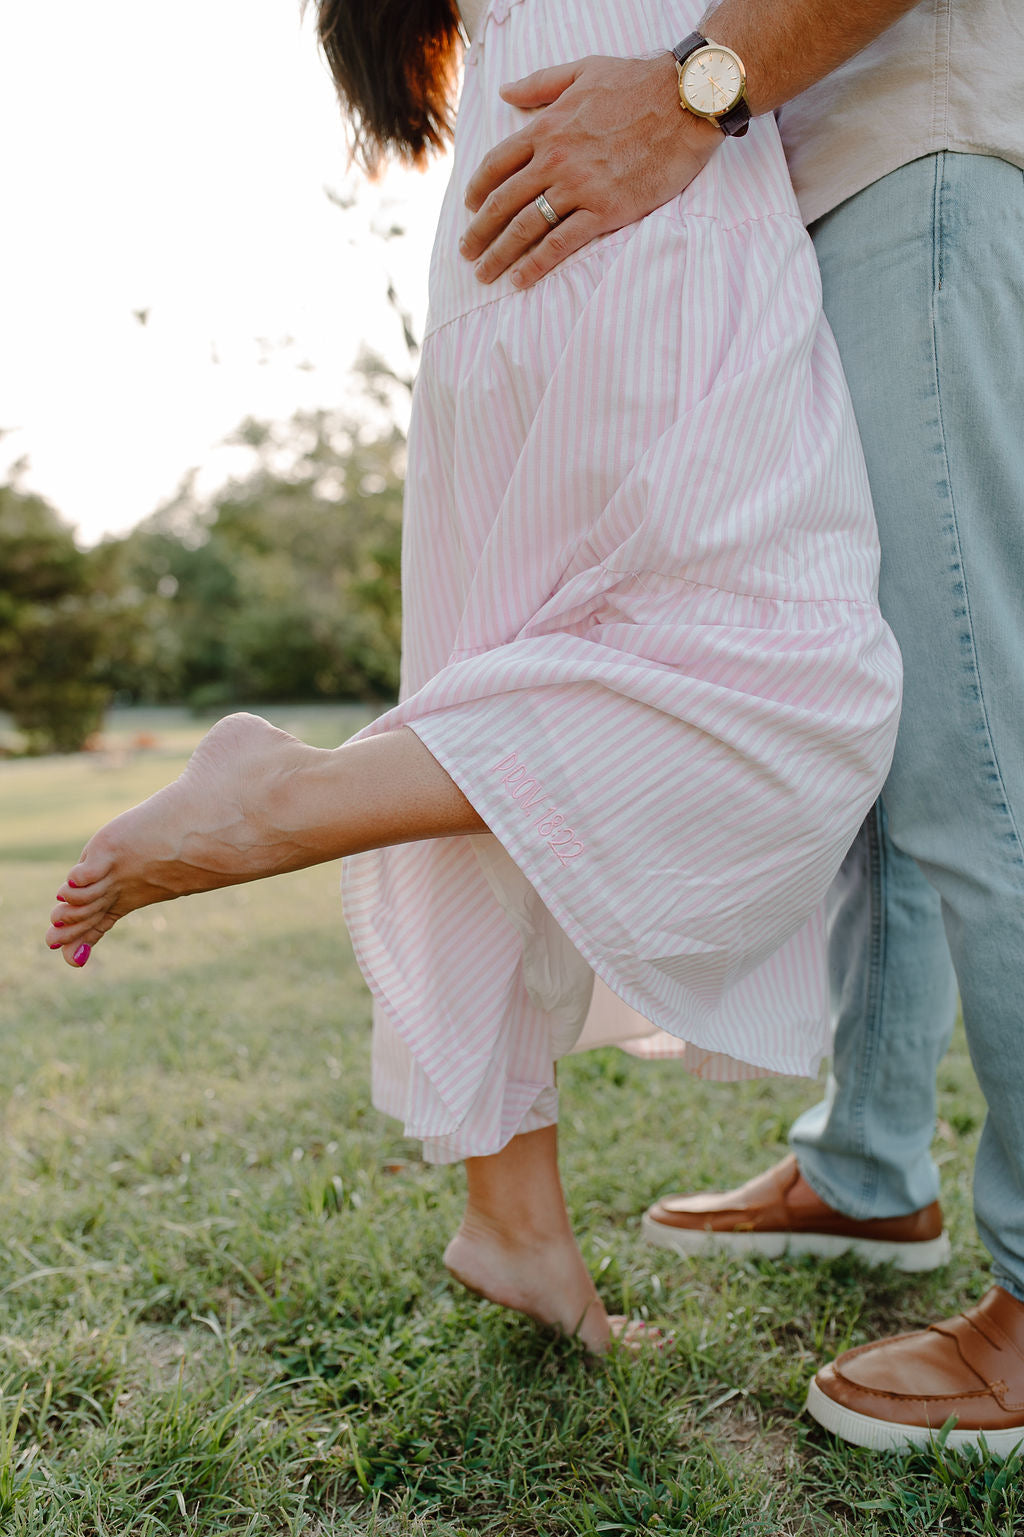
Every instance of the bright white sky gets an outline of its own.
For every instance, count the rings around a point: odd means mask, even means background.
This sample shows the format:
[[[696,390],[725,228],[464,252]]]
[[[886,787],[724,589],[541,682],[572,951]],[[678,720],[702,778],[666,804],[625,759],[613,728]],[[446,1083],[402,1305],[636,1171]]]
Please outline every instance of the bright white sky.
[[[425,176],[395,170],[374,186],[347,169],[344,132],[309,17],[300,25],[299,0],[179,0],[167,5],[128,0],[25,0],[0,7],[0,424],[0,468],[25,454],[31,462],[26,484],[47,496],[89,544],[106,532],[122,532],[155,509],[189,468],[203,465],[206,482],[221,477],[229,459],[215,447],[245,415],[284,418],[300,407],[338,405],[352,398],[350,367],[362,340],[398,363],[405,362],[398,320],[385,299],[389,275],[422,332],[429,246],[447,171],[440,165]],[[325,196],[326,186],[359,200],[343,213]],[[386,243],[372,232],[399,222],[410,232]]]

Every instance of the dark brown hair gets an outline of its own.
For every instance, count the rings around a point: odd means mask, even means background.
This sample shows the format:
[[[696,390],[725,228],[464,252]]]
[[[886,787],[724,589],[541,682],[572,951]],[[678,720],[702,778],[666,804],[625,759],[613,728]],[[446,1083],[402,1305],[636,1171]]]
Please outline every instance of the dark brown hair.
[[[422,165],[432,151],[443,148],[453,135],[454,93],[460,43],[459,19],[454,0],[315,0],[318,36],[344,108],[352,123],[354,156],[372,173],[385,157],[393,156]]]

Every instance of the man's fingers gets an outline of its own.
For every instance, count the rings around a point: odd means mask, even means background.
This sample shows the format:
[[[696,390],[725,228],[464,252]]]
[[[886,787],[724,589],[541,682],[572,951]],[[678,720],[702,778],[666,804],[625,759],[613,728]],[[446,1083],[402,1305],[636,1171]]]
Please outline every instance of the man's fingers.
[[[528,165],[534,153],[531,127],[528,126],[491,149],[474,172],[466,186],[465,204],[472,213],[477,214],[491,194]],[[501,94],[511,104],[524,108],[542,107],[555,101],[576,79],[585,60],[546,68],[501,88]],[[484,246],[476,246],[477,229],[475,220],[471,226],[470,249],[463,250],[471,260]],[[509,218],[520,205],[514,203],[505,207]],[[531,198],[545,188],[539,187],[530,194]]]
[[[521,259],[511,268],[511,279],[520,289],[530,287],[601,232],[594,217],[583,210],[566,218],[555,227]]]
[[[480,210],[485,201],[494,190],[529,164],[533,154],[533,147],[526,129],[504,140],[487,153],[467,183],[464,200],[467,208],[474,213]]]
[[[460,251],[466,259],[474,261],[486,252],[489,260],[495,245],[500,244],[507,253],[505,259],[490,274],[494,277],[534,242],[547,226],[534,201],[540,192],[548,193],[550,189],[539,169],[531,163],[501,184],[488,197],[470,222],[460,244]],[[552,193],[551,200],[556,212],[562,213]],[[486,273],[478,273],[482,281],[491,280]]]
[[[635,221],[675,196],[692,181],[724,139],[718,128],[678,111],[674,62],[668,54],[648,59],[589,58],[543,70],[503,88],[505,99],[518,105],[538,107],[524,127],[489,152],[467,185],[466,200],[471,216],[459,248],[482,282],[491,282],[513,267],[522,287],[530,286],[589,240]],[[561,220],[548,230],[534,200],[542,193]]]
[[[579,73],[582,61],[544,68],[518,80],[504,85],[500,89],[500,95],[508,104],[524,109],[533,109],[550,105],[575,81]]]
[[[474,271],[479,282],[490,284],[541,241],[552,236],[569,222],[567,218],[554,227],[537,206],[535,199],[531,199],[522,205],[515,214],[503,221],[500,232],[489,242]],[[558,207],[555,201],[557,193],[552,192],[552,206]]]

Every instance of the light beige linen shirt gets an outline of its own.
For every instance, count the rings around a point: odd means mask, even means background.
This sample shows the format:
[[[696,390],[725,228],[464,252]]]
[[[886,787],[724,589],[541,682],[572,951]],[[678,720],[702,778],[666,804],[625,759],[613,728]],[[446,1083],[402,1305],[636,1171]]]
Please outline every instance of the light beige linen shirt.
[[[876,180],[910,161],[940,150],[998,156],[1024,169],[1024,0],[923,0],[852,60],[780,109],[777,117],[803,218],[808,224]]]

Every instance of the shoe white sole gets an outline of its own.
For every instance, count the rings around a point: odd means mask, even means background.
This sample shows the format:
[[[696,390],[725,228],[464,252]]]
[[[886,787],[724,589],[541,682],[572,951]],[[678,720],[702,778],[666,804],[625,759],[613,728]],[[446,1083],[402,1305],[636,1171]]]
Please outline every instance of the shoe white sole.
[[[826,1430],[850,1443],[876,1450],[893,1450],[925,1448],[934,1443],[941,1427],[937,1426],[932,1429],[883,1421],[864,1415],[838,1404],[819,1388],[816,1381],[811,1380],[805,1409]],[[979,1449],[983,1440],[987,1450],[1005,1458],[1024,1443],[1024,1425],[1013,1429],[984,1431],[952,1429],[944,1440],[944,1447],[950,1450]]]
[[[951,1245],[947,1232],[932,1240],[904,1243],[813,1233],[759,1232],[723,1232],[677,1228],[658,1222],[645,1212],[642,1221],[642,1234],[649,1243],[689,1257],[718,1253],[740,1256],[755,1255],[771,1259],[804,1254],[828,1259],[851,1253],[867,1266],[890,1264],[900,1271],[911,1273],[935,1270],[950,1261]]]

